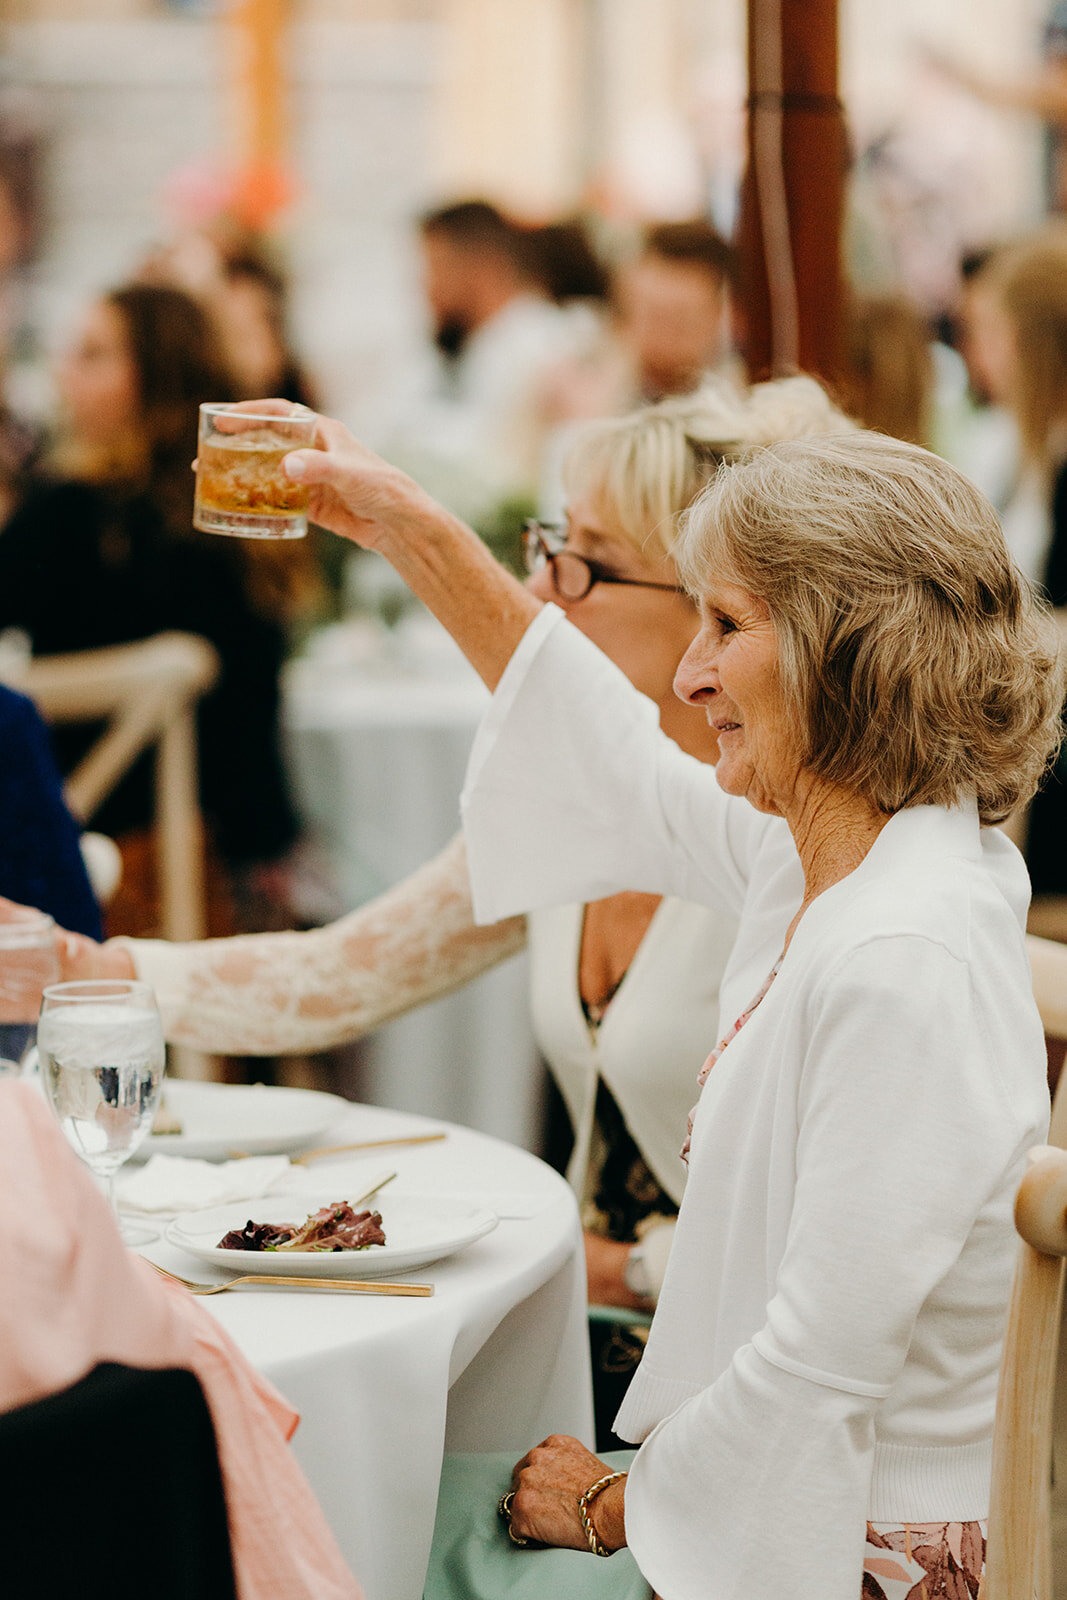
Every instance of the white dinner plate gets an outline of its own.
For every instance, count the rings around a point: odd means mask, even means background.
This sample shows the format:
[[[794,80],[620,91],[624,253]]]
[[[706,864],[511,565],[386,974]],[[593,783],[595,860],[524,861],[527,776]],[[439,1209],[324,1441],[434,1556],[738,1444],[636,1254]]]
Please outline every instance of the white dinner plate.
[[[346,1198],[337,1190],[316,1195],[269,1196],[178,1216],[164,1231],[167,1241],[212,1266],[244,1272],[313,1277],[376,1278],[417,1269],[451,1255],[492,1231],[499,1221],[496,1213],[468,1201],[441,1194],[382,1194],[369,1204],[380,1212],[387,1243],[355,1251],[249,1251],[218,1248],[218,1241],[229,1231],[242,1228],[250,1218],[259,1223],[300,1223],[319,1207]]]
[[[136,1151],[135,1160],[159,1153],[212,1160],[226,1159],[234,1152],[258,1155],[290,1153],[320,1141],[350,1105],[341,1097],[317,1091],[260,1085],[233,1085],[167,1078],[163,1087],[166,1105],[183,1126],[180,1134],[150,1134]]]

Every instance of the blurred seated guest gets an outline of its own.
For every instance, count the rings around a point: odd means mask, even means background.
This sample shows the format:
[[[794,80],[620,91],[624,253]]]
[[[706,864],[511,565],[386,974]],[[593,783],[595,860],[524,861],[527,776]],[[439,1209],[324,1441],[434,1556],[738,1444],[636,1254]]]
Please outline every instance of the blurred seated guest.
[[[186,1368],[198,1378],[211,1414],[219,1452],[239,1600],[361,1600],[361,1590],[346,1568],[321,1509],[288,1447],[300,1419],[283,1398],[250,1364],[213,1316],[180,1285],[164,1281],[151,1266],[124,1247],[104,1196],[71,1150],[40,1094],[26,1084],[0,1084],[0,1271],[5,1289],[0,1299],[0,1412],[26,1405],[77,1382],[102,1361],[144,1368]]]
[[[626,889],[691,898],[740,918],[721,988],[721,1022],[691,1124],[686,1188],[649,1342],[615,1426],[640,1446],[628,1475],[618,1479],[578,1441],[555,1435],[518,1462],[503,1509],[515,1537],[601,1555],[628,1545],[645,1579],[667,1600],[787,1594],[795,1600],[856,1600],[892,1549],[916,1595],[928,1575],[912,1557],[917,1524],[959,1592],[980,1582],[998,1368],[1017,1244],[1011,1211],[1028,1148],[1047,1136],[1046,1055],[1023,935],[1030,886],[1020,856],[996,825],[1031,795],[1059,738],[1064,676],[1056,630],[1011,561],[991,505],[954,467],[914,446],[865,431],[774,443],[722,468],[689,513],[676,554],[700,605],[700,630],[674,678],[680,699],[703,709],[721,745],[715,771],[681,751],[657,726],[656,708],[562,615],[505,575],[470,531],[331,420],[319,418],[320,445],[288,456],[287,475],[310,486],[312,516],[341,535],[384,553],[458,640],[495,696],[477,739],[464,798],[464,827],[476,912],[487,921]]]
[[[16,197],[13,174],[0,163],[0,523],[11,512],[23,489],[25,477],[40,444],[34,432],[10,407],[5,385],[7,348],[10,337],[12,314],[8,302],[9,286],[26,244],[26,224]]]
[[[574,1140],[567,1175],[582,1205],[590,1299],[595,1303],[632,1309],[654,1304],[663,1278],[685,1177],[676,1153],[709,1035],[717,1027],[719,976],[734,939],[734,920],[669,897],[630,893],[547,909],[485,929],[473,925],[465,856],[459,840],[440,857],[373,903],[318,931],[176,945],[119,940],[103,946],[63,941],[64,977],[140,974],[155,986],[169,1039],[239,1053],[321,1049],[357,1036],[412,1007],[459,986],[527,943],[531,960],[531,1003],[536,1037],[563,1097]],[[680,588],[672,554],[684,511],[721,462],[743,448],[846,426],[816,383],[796,378],[739,393],[726,383],[589,428],[567,461],[570,508],[566,530],[530,534],[531,592],[562,607],[575,627],[598,645],[658,708],[661,725],[680,747],[703,760],[714,760],[717,741],[703,718],[672,695],[674,669],[698,626],[694,608]],[[643,1337],[607,1321],[591,1327],[599,1432],[604,1439],[643,1348]]]
[[[1021,457],[1017,478],[1003,513],[1005,534],[1015,559],[1031,581],[1044,586],[1054,606],[1067,605],[1067,224],[1056,223],[992,254],[977,279],[974,292],[981,313],[971,333],[977,344],[981,369],[992,399],[1012,413],[1018,432]]]
[[[963,363],[966,380],[953,393],[944,383],[940,385],[935,448],[975,482],[990,499],[1002,517],[1018,480],[1020,451],[1017,426],[1011,412],[992,397],[995,384],[987,373],[987,358],[996,362],[998,309],[985,271],[995,255],[995,247],[989,246],[964,253],[960,260],[957,299],[949,319],[951,345]]]
[[[617,272],[613,293],[614,318],[593,341],[551,369],[542,386],[540,403],[547,432],[539,491],[540,510],[549,520],[559,517],[564,500],[560,466],[581,422],[592,418],[617,415],[670,396],[690,394],[711,376],[741,380],[743,371],[731,352],[731,286],[734,274],[733,250],[703,218],[686,222],[658,224],[646,229],[637,255]]]
[[[617,271],[613,294],[615,317],[608,339],[556,369],[547,387],[544,402],[553,421],[560,422],[619,413],[673,395],[690,394],[711,375],[742,376],[733,355],[731,289],[735,271],[734,252],[706,220],[696,219],[686,222],[657,224],[646,229],[638,253]]]
[[[226,363],[241,399],[265,395],[278,396],[316,409],[317,398],[312,384],[292,346],[288,332],[287,287],[283,275],[259,252],[249,250],[222,258],[219,280],[209,295],[208,304],[218,328]]]
[[[645,402],[692,391],[711,374],[726,371],[737,373],[732,336],[732,288],[735,272],[734,252],[709,223],[699,217],[690,221],[658,224],[647,229],[639,255],[620,275],[618,294],[622,338],[633,354],[635,384]]]
[[[583,219],[575,217],[526,229],[528,266],[531,274],[549,298],[561,307],[575,304],[593,306],[606,305],[611,286],[610,275],[597,253]]]
[[[138,283],[181,289],[205,305],[216,325],[222,358],[229,373],[236,398],[276,396],[316,408],[315,390],[293,347],[288,330],[288,283],[256,235],[234,228],[219,227],[215,229],[192,229],[178,235],[170,244],[154,247],[141,263],[135,278]]]
[[[985,369],[993,397],[1011,411],[1017,425],[1022,458],[1016,486],[1003,514],[1004,532],[1017,564],[1059,610],[1067,607],[1067,223],[1057,222],[993,255],[980,278],[988,297],[984,331]],[[1067,761],[1063,751],[1031,805],[1028,824],[1027,857],[1035,894],[1067,894]]]
[[[935,370],[931,350],[931,336],[927,320],[911,300],[902,295],[864,296],[854,299],[849,311],[847,348],[848,372],[842,388],[845,408],[863,426],[915,444],[930,445]]]
[[[0,895],[49,913],[60,927],[72,929],[92,938],[101,937],[100,913],[82,859],[77,826],[66,806],[47,728],[30,699],[0,684],[0,744],[5,756],[0,768]]]
[[[170,288],[135,286],[114,291],[92,305],[59,373],[67,428],[50,476],[39,483],[0,532],[0,628],[15,624],[29,632],[37,655],[91,649],[148,637],[171,628],[208,637],[221,656],[222,676],[199,709],[201,796],[216,846],[232,876],[243,879],[267,869],[290,850],[298,831],[281,759],[278,738],[278,677],[285,651],[285,633],[277,602],[278,557],[273,549],[266,560],[246,542],[195,533],[191,526],[192,482],[189,466],[195,452],[198,402],[228,397],[231,381],[219,359],[208,317],[191,297]],[[135,849],[132,832],[146,828],[153,814],[151,759],[146,756],[97,813],[93,823]],[[70,771],[92,739],[84,728],[63,728],[55,736],[62,771]],[[130,905],[126,931],[147,931],[153,926],[151,908]],[[114,902],[115,928],[123,928],[121,902]]]
[[[533,512],[542,445],[538,398],[545,373],[573,350],[582,333],[572,317],[551,301],[536,278],[525,231],[484,200],[467,200],[426,213],[418,224],[423,287],[431,318],[433,343],[387,403],[371,428],[381,449],[481,531],[493,531],[503,508],[514,506]]]

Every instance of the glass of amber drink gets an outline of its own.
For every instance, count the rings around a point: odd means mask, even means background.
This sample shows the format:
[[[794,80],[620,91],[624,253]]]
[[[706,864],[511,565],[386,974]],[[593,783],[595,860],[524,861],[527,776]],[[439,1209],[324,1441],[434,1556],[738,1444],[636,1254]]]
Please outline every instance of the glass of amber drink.
[[[193,523],[200,530],[224,534],[265,539],[289,539],[303,537],[307,531],[308,487],[290,481],[281,470],[282,459],[293,449],[314,447],[317,417],[305,407],[296,407],[285,416],[258,414],[217,402],[200,405],[198,452]]]

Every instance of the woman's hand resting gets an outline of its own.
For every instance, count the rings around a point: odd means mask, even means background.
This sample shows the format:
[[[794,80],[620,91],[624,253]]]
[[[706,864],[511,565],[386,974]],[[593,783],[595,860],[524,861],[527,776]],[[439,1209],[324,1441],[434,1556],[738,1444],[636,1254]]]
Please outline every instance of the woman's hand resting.
[[[552,1435],[528,1453],[512,1471],[511,1527],[515,1535],[555,1547],[589,1550],[589,1541],[579,1518],[578,1503],[581,1496],[611,1469],[577,1440],[568,1436]],[[590,1509],[590,1518],[599,1541],[610,1552],[626,1545],[624,1518],[624,1480],[618,1480],[595,1498]]]
[[[136,971],[132,960],[124,947],[111,943],[101,944],[85,936],[56,927],[54,937],[59,972],[46,977],[44,982],[112,978],[136,978]],[[40,1005],[42,984],[37,968],[31,963],[9,963],[0,990],[0,1020],[22,1020],[36,1015]],[[27,909],[0,896],[0,922],[17,921],[27,913]]]

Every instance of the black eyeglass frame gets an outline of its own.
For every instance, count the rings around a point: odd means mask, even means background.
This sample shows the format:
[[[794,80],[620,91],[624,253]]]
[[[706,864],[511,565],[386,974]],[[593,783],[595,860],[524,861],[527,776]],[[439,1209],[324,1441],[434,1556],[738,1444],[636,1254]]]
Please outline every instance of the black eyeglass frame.
[[[530,518],[525,520],[523,536],[523,554],[527,571],[531,576],[545,566],[550,569],[552,586],[558,598],[573,603],[585,598],[598,583],[647,588],[682,595],[690,598],[685,587],[623,576],[591,558],[564,549],[566,529],[561,525]],[[566,594],[560,586],[556,563],[561,556],[584,567],[589,581],[579,594]],[[560,541],[560,547],[555,549],[549,541],[554,537]]]

